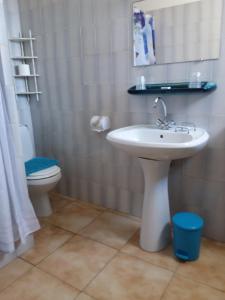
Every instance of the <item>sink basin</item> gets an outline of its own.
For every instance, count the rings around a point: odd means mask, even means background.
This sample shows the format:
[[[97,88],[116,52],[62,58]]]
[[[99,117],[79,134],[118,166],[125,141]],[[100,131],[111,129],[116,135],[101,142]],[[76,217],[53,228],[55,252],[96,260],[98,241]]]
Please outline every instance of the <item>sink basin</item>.
[[[170,160],[179,159],[191,156],[202,149],[206,145],[209,138],[208,134],[205,130],[200,128],[196,128],[195,130],[191,128],[185,131],[180,132],[175,128],[168,130],[161,130],[149,125],[139,125],[135,126],[131,126],[112,131],[107,136],[108,141],[109,141],[117,147],[126,151],[138,157],[157,160]],[[180,129],[186,130],[181,127]]]
[[[136,156],[139,160],[143,170],[145,180],[144,203],[143,201],[142,219],[140,240],[140,244],[143,249],[147,251],[154,252],[159,251],[167,246],[170,240],[170,226],[171,220],[170,216],[168,190],[168,176],[171,160],[184,158],[192,156],[205,147],[208,141],[209,137],[208,133],[203,129],[199,128],[175,127],[168,130],[162,130],[150,125],[139,125],[135,126],[131,126],[112,131],[107,136],[107,140],[112,143],[116,147]]]

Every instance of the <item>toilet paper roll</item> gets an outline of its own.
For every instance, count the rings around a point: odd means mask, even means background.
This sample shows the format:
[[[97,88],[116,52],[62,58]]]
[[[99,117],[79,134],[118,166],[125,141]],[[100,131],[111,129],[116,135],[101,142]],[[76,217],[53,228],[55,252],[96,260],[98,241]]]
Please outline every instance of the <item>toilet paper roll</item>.
[[[101,116],[93,116],[90,121],[90,125],[92,129],[93,127],[93,129],[99,126],[98,125],[98,124],[100,120]]]
[[[110,118],[107,116],[93,116],[90,121],[90,126],[92,131],[99,132],[99,133],[102,132],[109,130],[111,126]]]
[[[29,64],[22,64],[15,66],[16,75],[27,76],[31,75],[30,74],[30,68]]]

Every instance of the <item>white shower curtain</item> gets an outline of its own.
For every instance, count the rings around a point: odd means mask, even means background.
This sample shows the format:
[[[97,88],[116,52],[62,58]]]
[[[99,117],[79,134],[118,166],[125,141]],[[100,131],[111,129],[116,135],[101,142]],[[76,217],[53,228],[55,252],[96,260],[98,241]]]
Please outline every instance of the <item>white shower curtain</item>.
[[[28,195],[23,176],[20,171],[20,162],[16,156],[16,150],[15,143],[13,143],[13,134],[11,125],[10,125],[6,107],[6,99],[3,88],[3,83],[0,77],[0,251],[5,252],[14,252],[16,248],[15,245],[16,241],[26,242],[26,237],[33,232],[37,231],[40,227]]]

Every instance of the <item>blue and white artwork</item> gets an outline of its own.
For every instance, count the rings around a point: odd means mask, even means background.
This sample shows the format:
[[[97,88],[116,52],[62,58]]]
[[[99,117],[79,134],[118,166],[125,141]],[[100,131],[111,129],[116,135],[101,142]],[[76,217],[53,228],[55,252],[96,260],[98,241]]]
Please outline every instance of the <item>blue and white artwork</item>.
[[[149,14],[145,14],[142,10],[135,9],[133,15],[133,25],[134,59],[134,66],[139,66],[156,64],[155,41],[155,36],[154,17]]]

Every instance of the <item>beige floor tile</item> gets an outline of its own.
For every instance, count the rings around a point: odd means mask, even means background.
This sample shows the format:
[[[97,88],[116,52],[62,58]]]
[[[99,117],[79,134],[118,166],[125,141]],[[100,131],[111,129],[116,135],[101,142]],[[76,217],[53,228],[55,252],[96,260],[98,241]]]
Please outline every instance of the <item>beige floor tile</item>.
[[[217,300],[225,300],[225,293],[219,291],[210,287],[206,286],[180,276],[175,276],[170,283],[162,299],[163,300]]]
[[[179,264],[177,271],[177,273],[189,278],[203,283],[215,288],[225,291],[225,244],[219,243],[205,239],[203,239],[200,257],[197,261],[184,263]]]
[[[175,271],[178,265],[178,261],[174,258],[172,250],[172,246],[168,246],[166,249],[159,252],[155,252],[153,253],[142,250],[139,244],[139,240],[140,238],[139,231],[138,233],[134,235],[128,243],[123,247],[121,251],[128,254],[135,256],[146,261],[164,268],[166,268],[172,271]]]
[[[33,264],[37,264],[47,256],[49,255],[68,240],[70,238],[74,235],[62,229],[58,228],[53,225],[49,224],[46,224],[42,226],[41,230],[40,230],[34,234],[35,243],[33,248],[24,253],[24,254],[20,256],[27,261]]]
[[[95,299],[91,297],[84,293],[83,293],[79,294],[79,296],[75,299],[78,300],[95,300]]]
[[[47,221],[48,222],[60,227],[66,230],[72,231],[72,232],[76,233],[80,230],[85,227],[95,219],[98,215],[102,213],[101,209],[90,208],[81,206],[74,203],[66,206],[59,211],[55,213],[51,216],[46,219]]]
[[[141,218],[134,216],[131,215],[125,212],[120,211],[109,208],[105,209],[108,211],[106,212],[111,212],[111,213],[126,217],[132,220],[134,220],[140,223],[141,223]]]
[[[50,193],[49,197],[50,199],[51,205],[54,213],[55,212],[59,211],[67,205],[71,204],[72,200],[70,200],[64,197],[59,194],[54,193]]]
[[[57,250],[40,264],[39,268],[46,271],[73,286],[81,290],[87,285],[90,281],[105,265],[116,253],[116,250],[96,242],[79,236],[76,236],[67,243],[62,247]]]
[[[134,257],[123,254],[120,254],[115,257],[97,277],[93,281],[86,289],[87,294],[99,300],[156,300],[160,299],[170,280],[173,273],[167,270],[155,266],[138,259]]]
[[[28,272],[23,276],[21,277],[9,287],[3,291],[0,295],[0,300],[35,300],[74,300],[78,293],[78,291],[72,287],[45,273],[35,268]]]
[[[122,248],[132,236],[138,229],[140,225],[139,222],[133,220],[129,218],[108,212],[104,212],[101,216],[97,218],[94,222],[81,231],[80,234],[86,237],[90,237],[90,238],[108,245],[118,249]]]
[[[0,269],[0,292],[11,284],[17,279],[21,276],[25,274],[28,270],[30,270],[33,266],[28,263],[23,261],[23,260],[17,258],[4,267]],[[0,298],[1,300],[1,296]]]
[[[60,207],[60,203],[64,207],[69,204],[76,204],[83,207],[95,208],[98,209],[105,210],[107,209],[102,206],[89,202],[82,201],[75,198],[70,197],[66,196],[56,193],[50,193],[53,195],[50,197],[56,198],[56,207],[58,202]],[[51,200],[54,201],[54,200],[55,199]],[[64,204],[64,205],[62,204],[63,202]],[[60,209],[62,208],[61,206]]]

